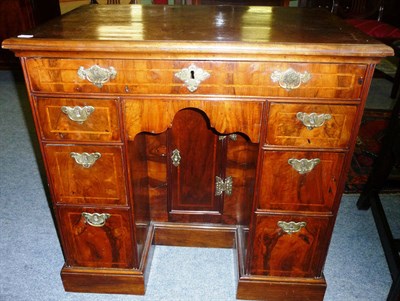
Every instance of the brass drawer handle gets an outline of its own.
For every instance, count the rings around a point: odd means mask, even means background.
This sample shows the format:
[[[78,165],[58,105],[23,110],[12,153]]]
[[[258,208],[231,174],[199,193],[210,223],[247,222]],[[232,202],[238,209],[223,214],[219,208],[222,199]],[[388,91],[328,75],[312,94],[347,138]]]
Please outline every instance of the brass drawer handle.
[[[73,107],[65,106],[61,106],[61,111],[69,117],[69,119],[80,124],[87,120],[88,117],[94,112],[95,108],[91,106],[86,106],[82,107],[78,106]]]
[[[292,221],[288,222],[282,221],[278,221],[277,224],[284,232],[290,235],[294,233],[299,232],[302,228],[306,227],[307,223],[305,222],[296,222]]]
[[[90,154],[86,152],[80,153],[75,152],[71,152],[70,155],[73,159],[74,158],[76,163],[84,167],[84,168],[88,168],[92,167],[95,162],[101,157],[101,154],[98,152],[92,153]]]
[[[303,112],[298,112],[296,115],[297,119],[301,121],[305,127],[309,130],[311,130],[315,128],[320,127],[324,125],[325,121],[329,120],[333,117],[329,114],[322,114],[312,113],[308,114]]]
[[[78,71],[77,72],[78,76],[82,79],[85,79],[94,84],[96,87],[100,88],[104,85],[103,84],[111,80],[111,79],[115,79],[117,73],[115,69],[112,67],[107,68],[103,68],[97,65],[94,65],[89,68],[85,69],[83,66],[79,67]]]
[[[227,195],[231,195],[232,194],[233,184],[233,180],[231,176],[228,177],[224,180],[221,178],[217,176],[216,175],[215,192],[215,196],[223,195],[221,194],[224,193]]]
[[[177,167],[181,164],[180,163],[181,158],[180,153],[178,149],[174,149],[172,152],[171,158],[172,162],[172,164],[176,167]]]
[[[300,87],[302,83],[307,83],[311,78],[311,74],[306,71],[302,74],[303,73],[298,72],[291,68],[290,68],[285,71],[281,72],[282,71],[275,71],[271,74],[271,78],[273,82],[278,82],[280,86],[288,91],[299,88]]]
[[[288,164],[292,166],[292,168],[296,170],[299,174],[304,174],[308,173],[313,170],[316,165],[320,163],[320,159],[319,158],[309,159],[304,159],[306,158],[300,159],[291,158],[288,160]]]
[[[188,68],[184,68],[180,71],[176,73],[175,74],[175,78],[176,77],[182,81],[183,81],[185,86],[187,87],[190,92],[192,92],[196,91],[199,86],[201,82],[210,77],[210,74],[206,71],[201,68],[200,68],[193,64],[191,64]]]
[[[91,213],[84,212],[83,211],[82,216],[85,220],[85,223],[89,224],[90,226],[97,227],[102,227],[104,226],[107,219],[111,217],[112,216],[108,213],[95,213],[91,214]]]

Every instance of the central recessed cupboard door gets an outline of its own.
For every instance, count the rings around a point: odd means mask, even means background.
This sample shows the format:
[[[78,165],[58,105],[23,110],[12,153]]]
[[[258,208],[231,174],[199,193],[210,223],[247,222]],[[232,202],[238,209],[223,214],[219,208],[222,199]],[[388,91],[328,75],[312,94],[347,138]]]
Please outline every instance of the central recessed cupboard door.
[[[220,216],[222,208],[222,200],[223,194],[216,191],[216,180],[219,178],[222,182],[224,178],[224,170],[223,166],[225,154],[222,137],[212,130],[207,117],[202,111],[193,109],[185,109],[180,111],[175,115],[172,126],[168,131],[167,136],[168,157],[169,193],[169,210],[170,218],[183,221],[196,221],[212,219],[208,221],[216,221],[212,216]],[[202,212],[202,216],[198,215]]]

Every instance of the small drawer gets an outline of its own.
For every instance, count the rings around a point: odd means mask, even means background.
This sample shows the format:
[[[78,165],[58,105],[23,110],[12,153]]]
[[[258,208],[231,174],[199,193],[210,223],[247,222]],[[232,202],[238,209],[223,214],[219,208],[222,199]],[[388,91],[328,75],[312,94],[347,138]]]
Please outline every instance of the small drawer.
[[[29,82],[32,92],[71,93],[105,93],[130,94],[175,94],[226,95],[272,97],[299,97],[318,98],[359,99],[367,66],[366,64],[299,63],[279,62],[244,62],[210,61],[134,60],[80,59],[51,59],[31,58],[26,60],[26,67],[30,76]]]
[[[300,104],[280,103],[271,103],[269,107],[268,119],[268,123],[265,143],[269,145],[289,146],[317,148],[347,148],[353,132],[357,111],[357,106],[347,105]]]
[[[255,222],[255,230],[253,242],[251,249],[252,254],[251,259],[250,270],[251,274],[256,275],[291,277],[320,277],[321,275],[324,262],[324,256],[327,250],[329,241],[332,220],[328,217],[314,217],[302,216],[257,214]]]
[[[331,212],[335,200],[345,155],[344,153],[322,152],[294,152],[266,151],[263,155],[263,162],[261,173],[259,197],[258,208],[262,210],[285,210],[319,212]]]
[[[59,222],[66,258],[66,262],[68,266],[92,267],[101,268],[124,268],[126,269],[134,267],[134,253],[132,239],[132,230],[130,224],[129,209],[105,209],[73,208],[59,207],[56,209],[59,218]]]
[[[114,142],[121,141],[118,107],[118,100],[114,99],[93,99],[61,98],[52,98],[38,97],[36,100],[36,106],[38,114],[42,138],[46,140],[53,140],[68,141],[72,140],[87,141],[97,141]]]
[[[122,152],[120,147],[102,146],[59,145],[46,145],[44,148],[45,155],[55,202],[59,203],[78,204],[127,205],[127,198],[125,188],[125,180],[122,159]]]

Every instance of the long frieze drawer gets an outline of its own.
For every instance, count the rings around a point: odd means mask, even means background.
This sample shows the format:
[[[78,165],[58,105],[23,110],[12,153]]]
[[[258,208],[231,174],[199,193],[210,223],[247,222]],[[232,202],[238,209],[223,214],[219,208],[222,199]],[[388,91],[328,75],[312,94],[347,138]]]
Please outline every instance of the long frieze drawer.
[[[120,127],[119,122],[118,99],[95,99],[63,98],[55,98],[37,97],[36,104],[42,138],[46,140],[53,140],[68,141],[72,140],[87,141],[97,141],[114,142],[121,141]]]
[[[111,93],[134,94],[206,94],[283,97],[334,98],[359,99],[367,66],[360,64],[289,63],[285,62],[266,62],[176,61],[143,60],[45,59],[31,58],[26,60],[26,67],[30,76],[29,82],[32,91],[37,92],[70,93]]]
[[[271,103],[269,107],[268,120],[268,125],[266,135],[266,144],[273,145],[319,148],[347,148],[353,132],[357,110],[357,106],[351,105],[295,104],[283,103]]]
[[[263,156],[263,161],[261,173],[258,209],[264,210],[288,210],[318,212],[331,212],[335,199],[338,188],[341,171],[345,156],[345,153],[327,152],[294,152],[266,151]]]
[[[104,146],[57,145],[46,145],[44,149],[50,180],[55,202],[59,203],[80,204],[127,205],[127,199],[125,187],[125,181],[122,158],[122,152],[120,147]]]
[[[252,253],[250,267],[250,273],[254,275],[276,276],[289,277],[321,277],[322,269],[324,262],[324,255],[328,245],[329,233],[331,226],[331,218],[327,217],[314,217],[302,216],[257,214],[255,222],[255,232],[252,246],[250,250]]]
[[[97,209],[81,208],[58,207],[57,211],[66,258],[66,262],[68,266],[94,267],[103,268],[133,268],[134,252],[133,248],[131,223],[129,216],[129,210],[125,209],[115,210],[95,208]]]

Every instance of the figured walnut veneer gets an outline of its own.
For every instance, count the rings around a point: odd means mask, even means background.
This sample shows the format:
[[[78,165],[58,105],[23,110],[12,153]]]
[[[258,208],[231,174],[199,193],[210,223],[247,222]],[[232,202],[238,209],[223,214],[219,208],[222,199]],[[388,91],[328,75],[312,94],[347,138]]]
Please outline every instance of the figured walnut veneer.
[[[102,66],[113,66],[118,72],[118,76],[101,90],[103,92],[117,94],[192,94],[174,75],[177,72],[193,63],[198,67],[203,69],[212,75],[200,85],[198,92],[204,94],[254,96],[273,96],[345,98],[359,98],[362,86],[358,79],[365,77],[366,65],[331,64],[320,64],[276,62],[232,62],[210,61],[176,61],[137,60],[133,61],[119,60],[103,60],[39,59],[33,58],[26,61],[28,72],[32,75],[31,86],[32,91],[58,93],[96,93],[100,92],[95,86],[82,79],[76,78],[76,71],[81,66],[88,68],[95,64]],[[304,85],[293,91],[282,89],[268,76],[277,70],[282,72],[291,68],[301,73],[307,71],[313,75],[309,85]]]
[[[313,104],[306,103],[302,104],[296,104],[287,102],[289,103],[271,103],[269,108],[268,125],[265,142],[269,145],[273,145],[312,148],[345,148],[349,146],[351,136],[357,111],[357,106],[341,105],[335,105]],[[324,114],[328,114],[332,117],[325,121],[323,126],[308,129],[296,116],[297,112]]]
[[[98,141],[121,142],[121,130],[119,122],[119,104],[117,99],[109,99],[105,98],[95,99],[90,99],[50,98],[41,97],[36,99],[36,104],[40,122],[40,128],[43,139],[48,140],[66,140],[94,141]],[[74,107],[78,106],[82,108],[86,106],[93,106],[96,110],[83,122],[79,123],[70,119],[67,114],[63,113],[61,109],[63,106]]]
[[[144,294],[152,257],[154,244],[185,246],[236,248],[237,297],[241,299],[292,300],[322,300],[326,289],[323,268],[332,232],[375,64],[384,56],[392,54],[392,50],[352,29],[325,11],[310,9],[232,6],[119,6],[85,6],[28,33],[32,38],[15,38],[4,41],[3,47],[13,50],[21,59],[37,131],[47,173],[54,211],[65,258],[61,275],[66,291],[109,293]],[[84,74],[91,71],[101,73],[105,76],[97,79]],[[189,70],[185,79],[176,76],[183,70]],[[71,119],[67,110],[76,110]],[[198,67],[210,75],[204,77]]]

